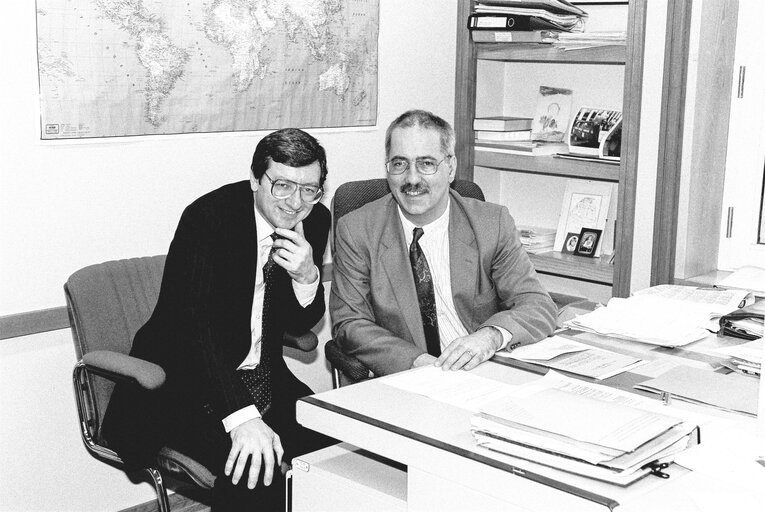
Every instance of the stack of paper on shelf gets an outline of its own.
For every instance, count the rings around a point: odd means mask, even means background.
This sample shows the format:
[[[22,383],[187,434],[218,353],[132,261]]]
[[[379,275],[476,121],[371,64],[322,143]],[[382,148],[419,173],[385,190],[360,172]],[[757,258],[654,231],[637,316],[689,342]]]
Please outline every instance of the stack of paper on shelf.
[[[493,141],[489,142],[481,141],[476,141],[480,143],[475,146],[475,150],[502,153],[530,156],[544,156],[555,155],[568,149],[567,143],[555,142],[517,141]]]
[[[535,226],[519,226],[517,227],[520,234],[521,242],[528,253],[536,254],[546,252],[552,250],[556,234],[556,228],[546,228]]]
[[[468,28],[473,29],[489,28],[524,31],[535,30],[577,31],[583,30],[586,12],[565,0],[482,0],[476,3],[475,8],[468,21]]]
[[[749,294],[745,291],[710,289],[671,285],[660,285],[637,292],[631,297],[627,299],[615,297],[609,300],[607,306],[599,308],[590,313],[578,316],[564,324],[569,328],[640,342],[670,347],[687,345],[717,331],[717,318],[736,309],[745,302]]]
[[[618,45],[622,46],[626,45],[626,32],[620,31],[597,31],[593,32],[580,32],[574,33],[560,32],[552,43],[556,47],[565,50],[571,50],[587,48],[598,46],[609,46]]]
[[[550,371],[545,377],[517,387],[514,394],[489,404],[471,417],[471,431],[478,444],[491,450],[584,476],[621,485],[627,485],[651,472],[660,463],[667,463],[678,453],[698,442],[698,426],[687,421],[653,411],[647,399],[601,386],[568,379]]]

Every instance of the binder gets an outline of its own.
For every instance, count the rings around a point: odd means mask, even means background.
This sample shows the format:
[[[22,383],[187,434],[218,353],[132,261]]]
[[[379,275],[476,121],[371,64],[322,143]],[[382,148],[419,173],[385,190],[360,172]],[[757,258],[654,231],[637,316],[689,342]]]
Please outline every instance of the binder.
[[[761,300],[725,315],[721,316],[719,321],[720,329],[717,335],[735,337],[748,340],[754,340],[763,337],[763,324],[765,321],[765,300]]]
[[[569,30],[558,24],[538,16],[494,13],[474,13],[468,16],[467,28],[471,30],[505,30],[520,31],[553,30],[564,31]]]

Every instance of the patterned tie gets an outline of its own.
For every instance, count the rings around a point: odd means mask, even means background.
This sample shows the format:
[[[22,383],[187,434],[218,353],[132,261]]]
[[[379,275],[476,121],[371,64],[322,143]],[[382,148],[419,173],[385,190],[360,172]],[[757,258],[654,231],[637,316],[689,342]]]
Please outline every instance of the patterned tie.
[[[410,246],[409,255],[416,287],[428,353],[436,357],[441,355],[440,343],[433,281],[426,258],[418,242],[423,234],[422,228],[416,227],[413,232],[413,239]]]
[[[272,257],[276,249],[272,246],[267,261],[263,267],[264,289],[262,316],[262,329],[260,345],[260,360],[258,366],[253,370],[246,370],[241,372],[241,376],[254,401],[256,407],[262,415],[270,408],[272,395],[271,390],[271,364],[267,344],[272,339],[269,330],[273,325],[269,321],[269,315],[275,281],[275,269],[276,263]],[[279,236],[272,232],[271,239],[276,240]]]

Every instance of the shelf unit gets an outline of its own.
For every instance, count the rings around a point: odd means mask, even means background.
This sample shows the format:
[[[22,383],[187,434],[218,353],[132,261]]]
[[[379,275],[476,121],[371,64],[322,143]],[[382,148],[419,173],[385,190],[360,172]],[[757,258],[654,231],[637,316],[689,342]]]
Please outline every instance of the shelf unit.
[[[458,178],[474,180],[474,166],[499,172],[611,182],[618,185],[618,197],[612,197],[612,201],[617,201],[615,244],[617,249],[613,258],[585,258],[554,251],[529,255],[539,273],[571,280],[575,286],[577,282],[610,286],[612,296],[629,296],[632,249],[632,229],[634,221],[634,204],[637,138],[639,118],[646,0],[632,0],[628,5],[627,46],[616,45],[565,51],[541,44],[495,43],[474,43],[467,28],[467,19],[474,6],[473,0],[459,0],[455,102],[455,129],[457,140]],[[472,122],[476,115],[478,60],[506,63],[581,65],[585,71],[590,64],[597,67],[610,66],[622,68],[624,72],[622,103],[623,121],[622,158],[619,165],[604,162],[564,159],[551,156],[529,156],[482,150],[481,143],[475,143]],[[578,105],[572,105],[572,116],[578,109]]]

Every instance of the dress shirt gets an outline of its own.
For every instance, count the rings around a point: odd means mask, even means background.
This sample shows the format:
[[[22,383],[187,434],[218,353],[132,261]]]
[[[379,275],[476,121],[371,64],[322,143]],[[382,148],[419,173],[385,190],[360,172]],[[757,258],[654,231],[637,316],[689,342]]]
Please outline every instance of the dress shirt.
[[[237,369],[255,369],[259,363],[261,352],[262,318],[265,287],[263,271],[263,267],[269,256],[273,243],[271,236],[275,231],[273,226],[261,215],[256,206],[254,212],[258,237],[258,259],[251,318],[251,334],[252,344],[249,352]],[[249,405],[227,416],[222,420],[227,433],[235,427],[251,419],[261,417],[260,413],[254,405]],[[320,282],[320,277],[317,269],[317,278],[313,283],[305,284],[292,280],[292,284],[295,295],[300,305],[305,307],[313,302]]]
[[[442,351],[455,339],[469,334],[459,318],[453,301],[451,284],[449,244],[449,217],[451,205],[450,198],[445,212],[438,218],[429,224],[422,226],[423,234],[419,241],[426,258],[433,279],[440,341]],[[413,238],[413,230],[417,226],[407,219],[399,206],[398,210],[404,231],[407,248],[411,245]],[[512,338],[512,334],[504,328],[494,325],[502,335],[502,343],[498,350],[504,349]]]

